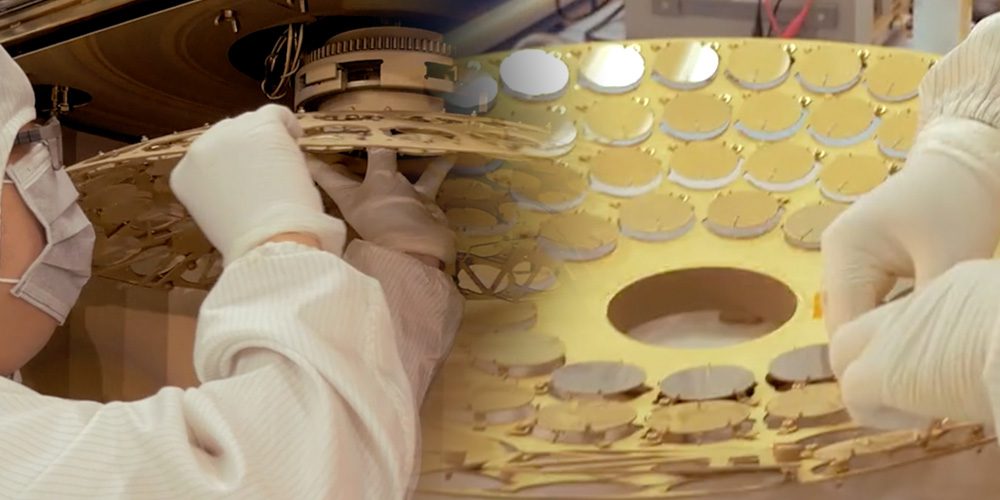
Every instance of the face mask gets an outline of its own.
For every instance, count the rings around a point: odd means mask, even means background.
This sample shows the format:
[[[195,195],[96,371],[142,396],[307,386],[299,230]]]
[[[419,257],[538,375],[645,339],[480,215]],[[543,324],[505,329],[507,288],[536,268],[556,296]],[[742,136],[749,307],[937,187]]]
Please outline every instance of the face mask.
[[[13,284],[12,294],[50,315],[62,324],[75,304],[83,287],[90,278],[95,234],[93,227],[77,203],[79,194],[67,173],[62,169],[61,138],[58,122],[54,119],[42,127],[18,134],[17,144],[32,144],[30,151],[14,164],[7,166],[4,183],[13,184],[46,233],[46,244],[39,256],[20,278],[0,277],[0,283]]]

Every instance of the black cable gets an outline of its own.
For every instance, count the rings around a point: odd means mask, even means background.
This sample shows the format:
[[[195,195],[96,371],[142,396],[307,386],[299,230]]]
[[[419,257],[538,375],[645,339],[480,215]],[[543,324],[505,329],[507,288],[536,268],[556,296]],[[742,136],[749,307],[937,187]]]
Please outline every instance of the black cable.
[[[772,12],[775,18],[777,18],[778,11],[781,4],[782,0],[776,0],[776,1],[773,7]],[[769,26],[767,33],[768,38],[769,37],[773,36],[773,26]]]
[[[592,15],[610,3],[611,0],[605,0],[599,4],[597,0],[590,0],[591,9],[584,14],[576,16],[572,16],[567,13],[563,5],[561,0],[554,0],[555,2],[556,10],[558,14],[564,21],[571,22],[579,21]]]
[[[613,12],[598,23],[590,28],[585,33],[585,39],[589,41],[595,40],[592,36],[593,33],[603,28],[609,24],[625,9],[625,5],[623,0],[622,4],[615,8]]]
[[[762,17],[763,13],[763,0],[758,0],[757,3],[755,24],[751,36],[754,37],[761,37],[764,35],[763,26],[763,21]]]

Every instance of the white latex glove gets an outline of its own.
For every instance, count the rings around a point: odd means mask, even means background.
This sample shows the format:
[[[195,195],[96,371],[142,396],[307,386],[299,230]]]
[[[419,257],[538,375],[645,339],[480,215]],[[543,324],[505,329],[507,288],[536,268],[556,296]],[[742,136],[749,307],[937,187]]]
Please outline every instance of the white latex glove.
[[[303,154],[295,141],[304,134],[294,114],[286,108],[275,105],[266,105],[258,110],[219,122],[197,139],[170,177],[171,190],[185,206],[208,239],[222,254],[227,265],[250,250],[275,236],[285,233],[306,233],[316,236],[324,250],[341,255],[346,235],[346,229],[343,222],[324,213],[321,198],[310,177]]]
[[[23,126],[33,121],[36,117],[34,105],[35,101],[33,92],[30,82],[25,74],[4,49],[0,46],[0,179],[3,176],[13,144],[17,134]]]
[[[959,264],[911,296],[878,308],[841,327],[830,343],[831,365],[840,382],[843,400],[852,417],[861,425],[885,428],[913,428],[929,424],[932,417],[984,423],[993,427],[1000,399],[1000,362],[997,358],[1000,308],[1000,261],[978,260]]]
[[[430,256],[445,265],[451,265],[455,258],[455,235],[448,225],[446,217],[434,201],[438,190],[454,163],[454,156],[441,157],[433,160],[416,184],[412,184],[398,171],[396,151],[383,148],[373,148],[368,150],[368,166],[364,180],[360,182],[340,165],[328,165],[316,159],[309,160],[309,168],[316,183],[327,193],[340,209],[346,221],[357,231],[361,238],[384,248],[416,256]]]
[[[835,335],[838,327],[877,306],[893,286],[897,277],[915,278],[916,290],[960,261],[993,256],[1000,236],[1000,130],[972,120],[946,117],[933,120],[918,136],[903,170],[848,208],[824,233],[822,242],[824,290],[826,294],[825,315],[828,331]]]

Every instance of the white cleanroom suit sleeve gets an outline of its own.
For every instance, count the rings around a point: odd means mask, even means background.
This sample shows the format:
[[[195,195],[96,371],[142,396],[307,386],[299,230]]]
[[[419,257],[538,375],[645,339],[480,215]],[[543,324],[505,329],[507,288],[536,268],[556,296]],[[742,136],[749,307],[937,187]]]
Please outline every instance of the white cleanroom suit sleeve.
[[[409,381],[400,360],[392,318],[379,284],[331,254],[289,242],[263,245],[230,264],[203,305],[196,334],[195,365],[203,385],[195,389],[167,388],[144,400],[128,403],[76,402],[41,396],[10,381],[0,383],[0,498],[32,499],[102,498],[155,499],[159,498],[362,499],[382,500],[404,498],[412,478],[417,415]]]

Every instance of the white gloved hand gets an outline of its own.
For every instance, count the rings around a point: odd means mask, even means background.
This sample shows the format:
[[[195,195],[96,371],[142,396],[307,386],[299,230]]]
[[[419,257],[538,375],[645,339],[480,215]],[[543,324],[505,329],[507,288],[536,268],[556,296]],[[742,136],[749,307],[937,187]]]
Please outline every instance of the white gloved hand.
[[[343,214],[345,219],[363,239],[382,247],[411,255],[432,257],[444,265],[451,265],[455,258],[455,235],[448,225],[446,217],[434,201],[438,190],[454,163],[454,156],[443,157],[433,160],[416,184],[412,184],[398,171],[396,151],[384,148],[373,148],[368,151],[368,167],[363,181],[358,181],[340,165],[328,165],[316,159],[310,159],[309,168],[316,183],[331,197]]]
[[[959,264],[912,295],[876,309],[843,326],[832,339],[830,345],[831,365],[840,382],[843,400],[851,416],[861,425],[884,428],[909,428],[926,426],[933,417],[993,425],[1000,400],[1000,362],[997,358],[1000,312],[1000,261],[978,260]]]
[[[227,265],[252,249],[275,236],[285,233],[304,233],[316,236],[324,250],[342,254],[346,231],[343,222],[324,213],[320,194],[314,185],[307,170],[304,156],[296,142],[303,132],[294,114],[286,108],[275,105],[266,105],[258,110],[219,122],[197,139],[171,176],[170,185],[178,200],[183,203],[208,239],[222,254]]]
[[[828,331],[835,335],[838,327],[877,306],[894,285],[897,277],[915,278],[916,290],[960,261],[993,256],[1000,236],[1000,130],[971,120],[955,118],[939,118],[927,125],[918,137],[903,170],[851,206],[824,232],[822,244],[826,301],[825,314]]]
[[[36,118],[34,92],[26,75],[4,49],[0,46],[0,179],[2,179],[14,141],[20,129]]]

